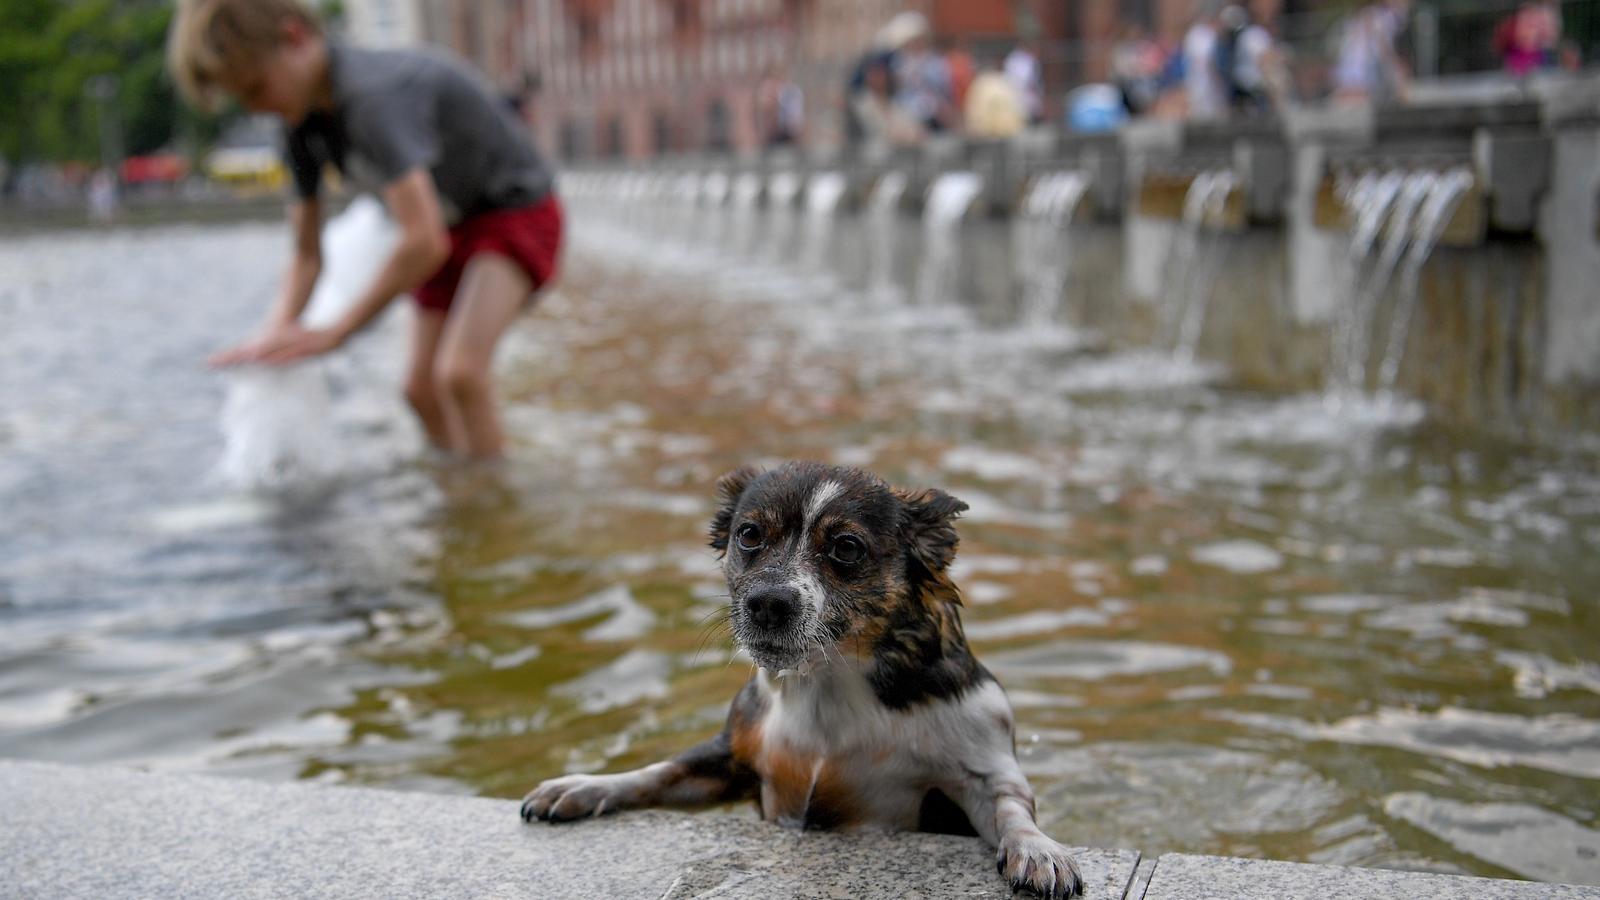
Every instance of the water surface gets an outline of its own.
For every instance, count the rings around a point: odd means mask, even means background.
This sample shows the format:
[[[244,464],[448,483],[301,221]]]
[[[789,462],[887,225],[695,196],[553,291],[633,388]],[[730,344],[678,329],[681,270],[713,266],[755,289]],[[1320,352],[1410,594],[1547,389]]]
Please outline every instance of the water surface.
[[[500,360],[514,454],[503,467],[461,467],[429,458],[395,400],[403,312],[328,371],[351,458],[337,481],[275,496],[241,493],[214,477],[224,383],[200,358],[251,326],[268,302],[288,244],[278,227],[252,225],[39,235],[0,246],[0,509],[0,755],[517,797],[545,775],[631,768],[713,734],[748,669],[716,625],[724,592],[704,536],[715,477],[736,465],[807,457],[869,467],[900,484],[941,486],[970,503],[957,570],[970,638],[1018,707],[1019,746],[1046,829],[1069,842],[1600,883],[1600,478],[1593,456],[1445,431],[1384,408],[1236,392],[1220,370],[1110,346],[1025,300],[1038,278],[1012,270],[1011,234],[987,223],[949,236],[748,211],[605,201],[597,188],[572,202],[577,231],[564,285],[522,321]]]

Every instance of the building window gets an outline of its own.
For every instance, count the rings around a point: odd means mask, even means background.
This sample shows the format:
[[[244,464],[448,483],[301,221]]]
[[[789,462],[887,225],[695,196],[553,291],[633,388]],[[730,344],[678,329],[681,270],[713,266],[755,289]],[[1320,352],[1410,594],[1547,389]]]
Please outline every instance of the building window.
[[[586,155],[587,148],[585,144],[583,127],[576,119],[567,118],[561,128],[561,151],[564,158],[569,160],[581,158]]]
[[[591,12],[586,10],[578,15],[576,22],[580,52],[589,55],[596,53],[600,44],[600,23],[598,17]]]
[[[675,149],[671,117],[666,111],[657,111],[654,115],[653,127],[654,135],[654,148],[657,155],[671,152]]]
[[[732,119],[730,107],[722,98],[712,100],[707,113],[707,148],[714,152],[729,152],[732,146]]]
[[[622,123],[620,117],[612,117],[606,123],[606,142],[608,155],[615,157],[620,157],[624,155],[624,143]]]

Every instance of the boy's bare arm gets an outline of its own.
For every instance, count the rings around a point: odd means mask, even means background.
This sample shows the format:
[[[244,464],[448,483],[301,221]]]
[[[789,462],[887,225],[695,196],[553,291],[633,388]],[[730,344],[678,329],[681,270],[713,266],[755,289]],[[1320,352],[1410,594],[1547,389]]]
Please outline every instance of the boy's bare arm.
[[[294,241],[293,255],[282,288],[268,320],[269,329],[283,328],[297,323],[307,305],[321,271],[322,262],[321,243],[321,216],[320,201],[316,198],[300,199],[289,206],[289,218]]]
[[[426,169],[415,168],[385,188],[384,199],[389,210],[401,227],[401,238],[374,280],[338,322],[327,328],[301,330],[293,329],[269,346],[263,346],[250,358],[254,361],[280,364],[328,352],[337,348],[378,315],[395,296],[420,284],[442,266],[450,253],[450,242],[434,181]]]
[[[444,264],[450,252],[450,243],[437,190],[430,173],[418,166],[387,186],[384,192],[385,204],[401,228],[401,238],[374,281],[333,328],[341,342],[370,322],[399,294],[416,287],[436,272]]]
[[[208,361],[212,366],[229,366],[261,359],[267,352],[300,334],[299,317],[306,307],[321,271],[322,259],[320,242],[321,220],[320,200],[314,198],[303,198],[290,203],[288,213],[294,244],[294,249],[279,292],[258,334],[240,344],[214,354]]]

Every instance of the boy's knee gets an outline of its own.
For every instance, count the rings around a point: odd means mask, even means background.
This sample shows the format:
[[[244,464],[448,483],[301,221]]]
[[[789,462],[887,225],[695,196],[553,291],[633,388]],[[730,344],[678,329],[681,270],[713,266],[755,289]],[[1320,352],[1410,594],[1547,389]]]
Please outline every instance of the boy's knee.
[[[446,359],[439,362],[434,371],[434,381],[437,389],[454,398],[474,398],[487,394],[490,387],[490,381],[488,373],[479,367],[456,360]]]
[[[438,406],[438,387],[434,381],[425,374],[413,374],[407,378],[403,390],[404,398],[413,409],[420,410],[432,409]]]

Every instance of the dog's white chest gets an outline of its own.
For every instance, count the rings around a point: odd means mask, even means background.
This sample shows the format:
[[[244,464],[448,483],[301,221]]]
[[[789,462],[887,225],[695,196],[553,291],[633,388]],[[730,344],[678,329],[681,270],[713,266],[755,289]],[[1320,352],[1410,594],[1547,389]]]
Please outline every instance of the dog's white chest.
[[[959,745],[966,729],[949,730],[950,718],[966,718],[959,705],[939,704],[910,711],[891,711],[878,702],[865,680],[851,672],[785,684],[781,692],[774,692],[762,725],[762,748],[755,765],[762,779],[762,807],[765,818],[803,827],[843,828],[865,826],[916,829],[924,798],[930,789],[946,786],[965,754]]]

